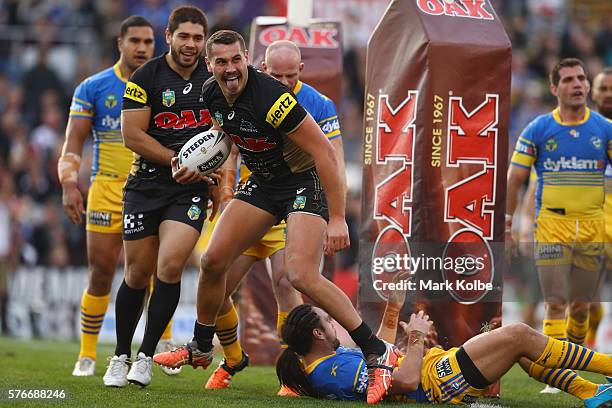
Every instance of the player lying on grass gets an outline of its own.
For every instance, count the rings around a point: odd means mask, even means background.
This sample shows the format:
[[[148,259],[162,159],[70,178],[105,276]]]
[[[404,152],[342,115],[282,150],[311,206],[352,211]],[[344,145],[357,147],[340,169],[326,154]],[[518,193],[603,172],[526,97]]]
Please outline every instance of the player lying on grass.
[[[511,324],[474,337],[460,347],[446,350],[436,347],[425,350],[425,338],[433,323],[423,311],[411,315],[409,323],[399,322],[408,339],[406,353],[401,357],[393,371],[391,385],[387,399],[408,402],[448,403],[452,404],[471,403],[485,394],[487,386],[498,380],[517,362],[533,378],[558,388],[581,399],[587,408],[612,408],[612,385],[597,385],[580,377],[574,370],[583,370],[612,376],[612,356],[601,354],[575,344],[547,337],[522,323]],[[363,355],[360,350],[341,347],[330,316],[320,308],[305,304],[294,308],[287,317],[282,331],[283,339],[288,345],[277,361],[276,369],[281,385],[287,386],[301,395],[323,398],[350,400],[364,400],[368,378]],[[394,292],[389,299],[378,335],[382,339],[391,342],[395,340],[399,311],[405,299],[405,293]]]

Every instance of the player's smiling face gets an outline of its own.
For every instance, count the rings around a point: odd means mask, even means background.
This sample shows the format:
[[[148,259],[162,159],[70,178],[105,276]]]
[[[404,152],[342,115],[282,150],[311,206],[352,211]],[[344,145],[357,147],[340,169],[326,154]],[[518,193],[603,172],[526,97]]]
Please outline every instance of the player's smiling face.
[[[189,22],[182,22],[172,34],[166,29],[166,41],[170,48],[170,52],[173,59],[176,63],[182,67],[187,68],[196,64],[203,51],[205,44],[205,37],[204,28],[202,25]]]
[[[590,86],[582,67],[578,65],[579,66],[564,67],[559,70],[559,82],[557,86],[551,86],[552,93],[558,98],[558,103],[572,109],[577,109],[586,106],[586,99],[590,89]]]
[[[239,41],[232,44],[222,44],[216,43],[211,46],[211,55],[207,56],[207,63],[209,71],[213,74],[216,80],[219,84],[223,93],[229,102],[233,102],[242,92],[246,85],[248,77],[248,51],[242,50]]]
[[[152,28],[145,26],[133,26],[128,28],[124,36],[118,39],[118,44],[119,50],[128,68],[133,71],[142,65],[153,56],[154,50],[154,34]]]

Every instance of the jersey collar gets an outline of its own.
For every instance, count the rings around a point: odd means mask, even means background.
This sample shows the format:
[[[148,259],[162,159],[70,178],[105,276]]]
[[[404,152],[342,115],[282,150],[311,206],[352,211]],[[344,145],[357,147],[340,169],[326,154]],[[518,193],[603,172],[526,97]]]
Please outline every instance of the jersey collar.
[[[293,90],[293,92],[296,96],[299,93],[302,87],[302,82],[298,80]]]
[[[334,352],[335,353],[325,356],[324,356],[314,361],[306,367],[305,366],[305,370],[304,370],[306,374],[311,374],[318,365],[329,358],[337,354]]]
[[[552,111],[554,120],[559,124],[565,126],[575,126],[580,125],[584,123],[589,120],[590,114],[590,109],[586,106],[584,118],[582,120],[575,122],[563,122],[560,116],[559,110],[559,106]]]
[[[119,66],[119,62],[117,62],[113,67],[114,72],[115,74],[122,82],[127,83],[128,79],[122,76],[121,70],[120,70]]]

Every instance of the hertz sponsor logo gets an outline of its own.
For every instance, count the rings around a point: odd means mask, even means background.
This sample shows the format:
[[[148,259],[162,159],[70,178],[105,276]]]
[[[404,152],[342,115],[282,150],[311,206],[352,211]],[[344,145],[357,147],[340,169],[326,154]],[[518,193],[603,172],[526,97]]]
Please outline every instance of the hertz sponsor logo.
[[[146,104],[147,100],[147,94],[145,90],[138,85],[132,82],[128,82],[125,90],[124,97],[143,104]]]
[[[573,155],[570,159],[563,156],[558,160],[554,160],[547,158],[543,165],[544,169],[548,171],[573,170],[599,170],[603,169],[603,160],[597,160],[579,159]]]
[[[266,121],[274,128],[278,128],[283,121],[292,109],[296,106],[297,102],[291,94],[287,92],[281,95],[272,106],[269,110],[266,117]]]

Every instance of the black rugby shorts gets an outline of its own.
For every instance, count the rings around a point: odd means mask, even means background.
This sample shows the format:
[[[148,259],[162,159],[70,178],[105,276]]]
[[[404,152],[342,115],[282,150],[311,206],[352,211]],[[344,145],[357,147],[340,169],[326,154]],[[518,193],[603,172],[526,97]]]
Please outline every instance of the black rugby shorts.
[[[315,169],[291,175],[279,180],[267,181],[261,181],[256,175],[252,174],[236,193],[235,198],[249,203],[274,215],[279,222],[287,218],[288,214],[301,212],[317,215],[328,221],[329,220],[328,207],[325,195],[318,175]]]
[[[161,183],[155,180],[145,180],[137,178],[128,178],[123,193],[123,240],[136,240],[151,236],[158,235],[160,224],[165,220],[174,220],[191,226],[201,233],[206,217],[206,211],[208,203],[208,193],[201,188],[169,183]]]

